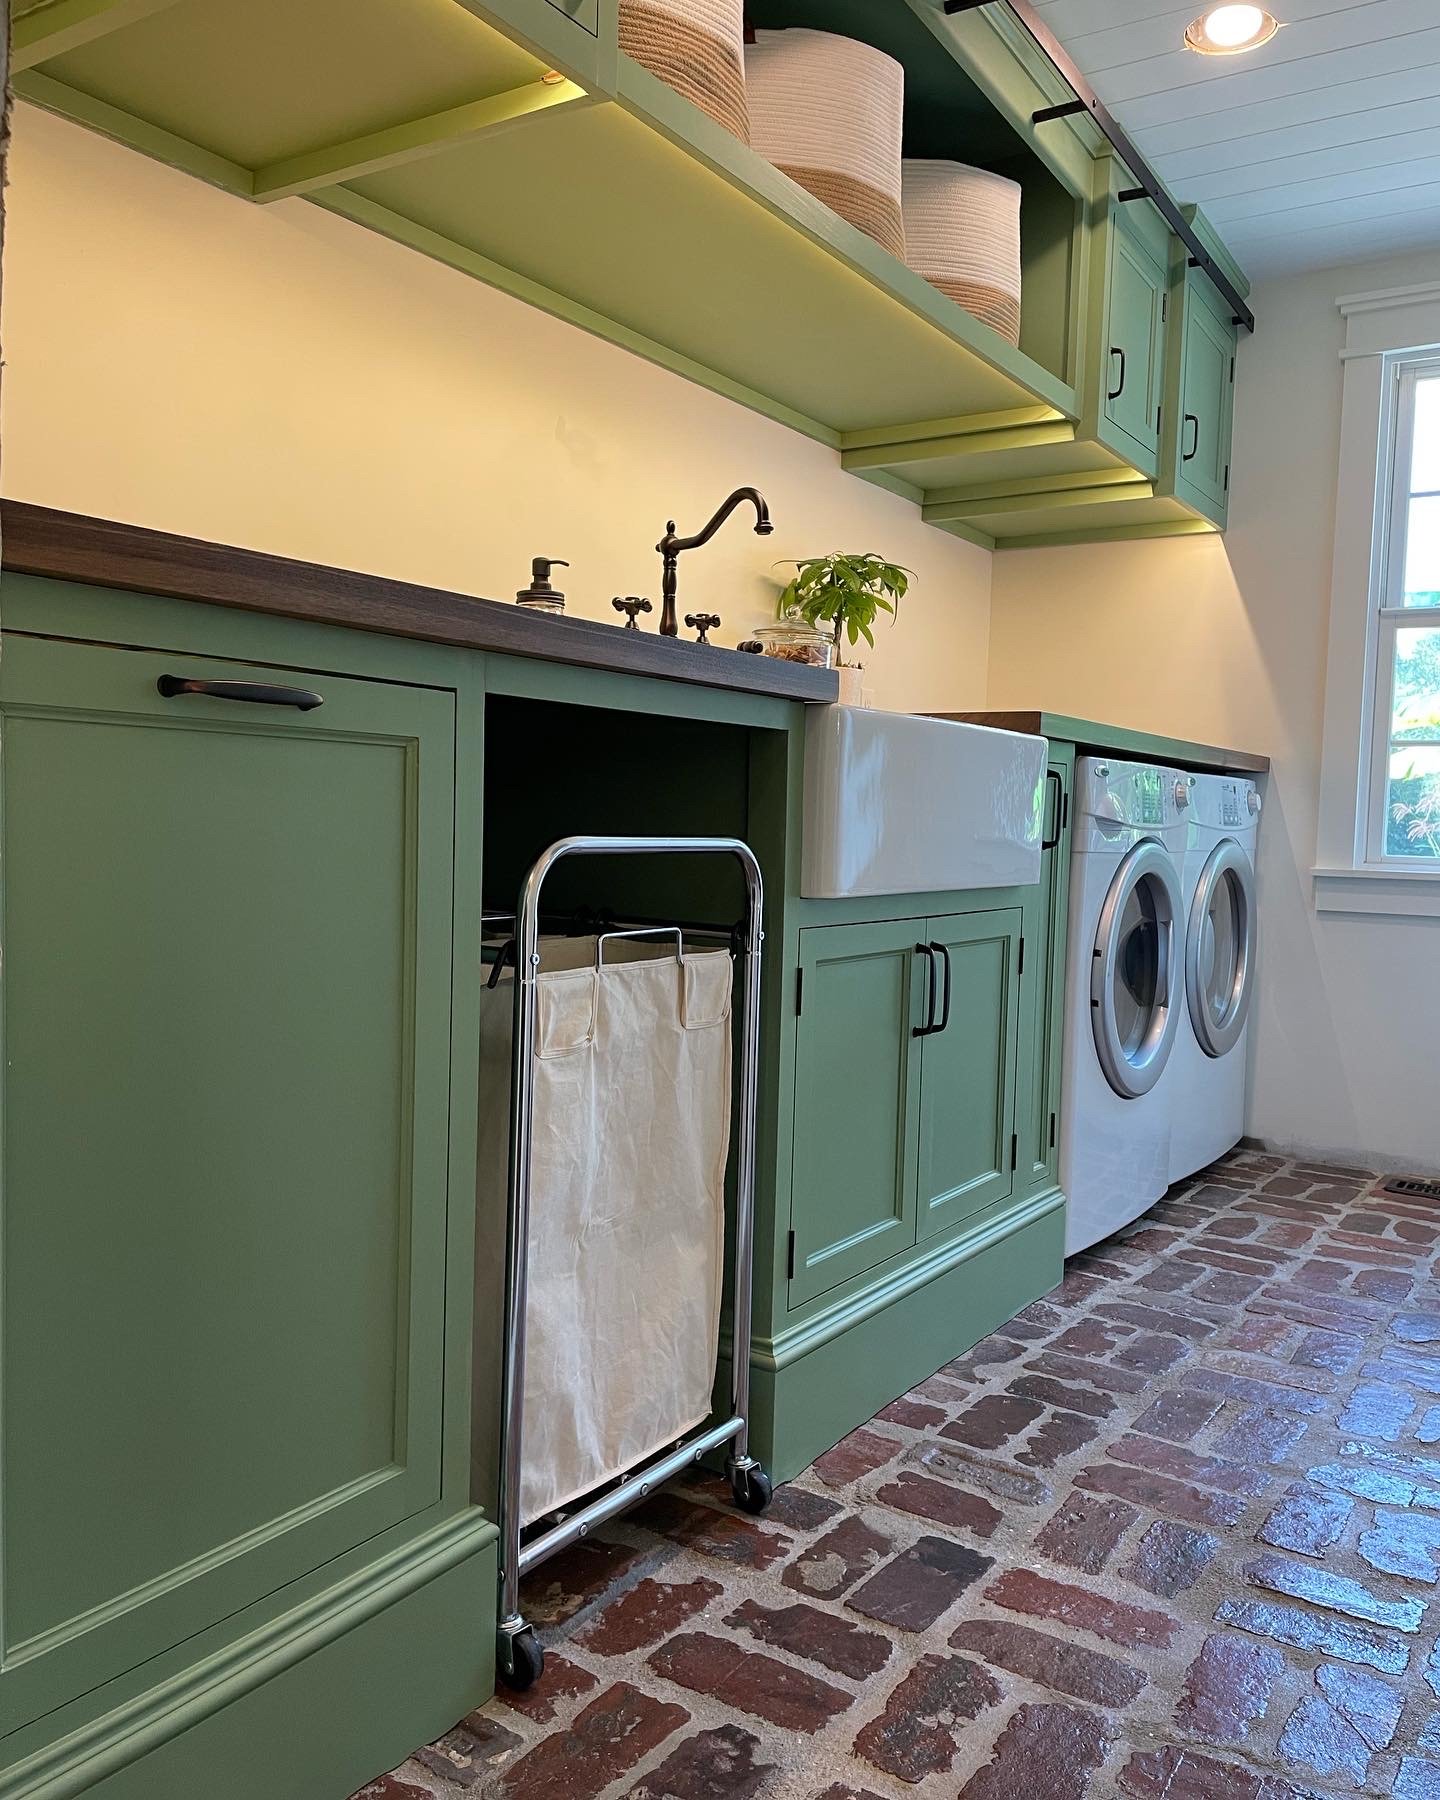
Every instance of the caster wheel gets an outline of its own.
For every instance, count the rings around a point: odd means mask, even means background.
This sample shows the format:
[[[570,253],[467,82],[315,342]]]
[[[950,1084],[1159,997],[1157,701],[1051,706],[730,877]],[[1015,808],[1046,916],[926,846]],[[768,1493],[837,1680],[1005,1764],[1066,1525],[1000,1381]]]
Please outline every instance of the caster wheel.
[[[516,1634],[502,1634],[498,1654],[498,1672],[504,1685],[513,1691],[525,1692],[542,1676],[544,1665],[544,1653],[533,1627],[527,1626]]]
[[[754,1464],[734,1471],[731,1477],[732,1492],[736,1505],[745,1512],[754,1515],[762,1514],[770,1504],[773,1494],[773,1484],[761,1465]]]

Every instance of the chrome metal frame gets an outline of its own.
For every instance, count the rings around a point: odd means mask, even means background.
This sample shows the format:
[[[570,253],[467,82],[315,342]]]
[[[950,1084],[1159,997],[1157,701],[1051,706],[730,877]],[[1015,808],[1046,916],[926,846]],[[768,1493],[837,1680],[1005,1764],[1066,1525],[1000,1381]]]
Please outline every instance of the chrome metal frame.
[[[1251,1003],[1257,924],[1253,867],[1240,842],[1227,838],[1217,845],[1203,865],[1191,906],[1186,943],[1186,984],[1191,1022],[1202,1051],[1215,1059],[1233,1050],[1244,1029]],[[1229,875],[1240,899],[1236,968],[1223,1016],[1217,1021],[1208,1007],[1201,968],[1204,927],[1217,887]]]
[[[520,1577],[606,1520],[630,1508],[661,1483],[723,1445],[731,1444],[726,1466],[729,1476],[760,1467],[747,1449],[759,1048],[761,955],[763,940],[763,879],[755,853],[739,838],[686,837],[658,838],[575,836],[555,842],[533,865],[523,884],[516,916],[515,1028],[512,1055],[512,1088],[499,1514],[501,1564],[498,1645],[502,1666],[513,1665],[515,1640],[529,1628],[519,1606]],[[731,1417],[679,1442],[671,1450],[630,1471],[613,1486],[522,1546],[520,1504],[533,1114],[532,1060],[536,1035],[541,891],[556,865],[567,858],[594,855],[727,855],[742,863],[747,895],[737,1149],[731,1367]]]
[[[1091,968],[1091,1012],[1094,1041],[1104,1073],[1114,1091],[1124,1099],[1140,1098],[1155,1086],[1168,1060],[1180,1021],[1179,988],[1184,978],[1177,947],[1178,931],[1183,930],[1184,902],[1172,857],[1159,840],[1147,837],[1134,845],[1121,862],[1108,891],[1098,921]],[[1147,880],[1152,882],[1162,903],[1157,909],[1159,928],[1157,990],[1154,1018],[1138,1058],[1125,1054],[1115,1026],[1114,1003],[1119,920],[1129,895]]]

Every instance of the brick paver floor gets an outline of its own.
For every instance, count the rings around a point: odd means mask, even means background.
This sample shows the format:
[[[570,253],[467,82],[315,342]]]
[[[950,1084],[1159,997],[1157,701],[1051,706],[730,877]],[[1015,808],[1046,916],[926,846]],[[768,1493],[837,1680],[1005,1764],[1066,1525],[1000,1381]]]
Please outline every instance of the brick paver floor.
[[[737,1515],[718,1481],[664,1494],[536,1574],[526,1610],[544,1628],[547,1673],[530,1694],[496,1700],[362,1793],[365,1800],[492,1794],[538,1800],[896,1800],[905,1795],[990,1800],[1294,1800],[1363,1792],[1410,1800],[1440,1797],[1440,1618],[1440,1207],[1382,1196],[1372,1175],[1239,1152],[1168,1198],[1134,1228],[1070,1264],[1063,1286],[859,1429],[781,1492],[762,1521]]]

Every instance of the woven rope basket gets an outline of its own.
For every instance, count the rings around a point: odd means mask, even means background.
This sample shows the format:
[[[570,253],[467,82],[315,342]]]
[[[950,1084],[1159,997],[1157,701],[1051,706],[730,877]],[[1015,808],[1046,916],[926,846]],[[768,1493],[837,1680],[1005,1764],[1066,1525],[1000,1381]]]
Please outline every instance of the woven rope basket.
[[[1020,185],[1002,176],[949,161],[906,158],[903,167],[903,213],[908,266],[1018,347],[1021,315]]]
[[[759,33],[745,53],[753,146],[788,176],[900,259],[905,249],[900,178],[904,75],[900,63],[870,46],[832,34],[803,29]]]
[[[745,143],[750,141],[743,38],[743,0],[619,0],[619,42],[621,50]]]

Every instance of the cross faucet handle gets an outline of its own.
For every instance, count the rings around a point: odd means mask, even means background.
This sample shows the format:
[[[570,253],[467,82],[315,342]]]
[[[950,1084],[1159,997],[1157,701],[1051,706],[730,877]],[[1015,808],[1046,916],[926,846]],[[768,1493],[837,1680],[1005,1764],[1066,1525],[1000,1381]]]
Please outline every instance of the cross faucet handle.
[[[720,615],[709,613],[700,613],[696,614],[687,614],[684,621],[687,628],[696,630],[698,634],[697,643],[709,645],[709,631],[719,627],[722,622]]]
[[[624,597],[615,596],[611,601],[614,609],[627,615],[626,630],[638,630],[637,614],[653,612],[652,603],[648,599],[632,595]]]

